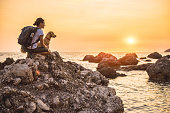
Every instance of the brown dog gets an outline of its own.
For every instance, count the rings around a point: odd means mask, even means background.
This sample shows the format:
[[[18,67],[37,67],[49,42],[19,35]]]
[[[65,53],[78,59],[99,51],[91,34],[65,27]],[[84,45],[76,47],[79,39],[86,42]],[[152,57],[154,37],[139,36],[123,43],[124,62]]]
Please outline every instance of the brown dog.
[[[44,39],[43,38],[44,43],[47,47],[48,49],[49,47],[49,43],[50,45],[51,38],[55,38],[57,36],[53,33],[55,32],[50,31],[50,33],[49,31]],[[38,47],[41,47],[40,42],[38,43]]]

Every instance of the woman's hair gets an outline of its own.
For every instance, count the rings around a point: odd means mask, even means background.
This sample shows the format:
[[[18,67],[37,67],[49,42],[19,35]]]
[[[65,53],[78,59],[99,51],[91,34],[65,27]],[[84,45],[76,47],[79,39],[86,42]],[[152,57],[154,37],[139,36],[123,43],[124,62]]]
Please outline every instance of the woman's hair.
[[[40,18],[37,18],[33,25],[39,26],[39,24],[44,22],[44,19]]]

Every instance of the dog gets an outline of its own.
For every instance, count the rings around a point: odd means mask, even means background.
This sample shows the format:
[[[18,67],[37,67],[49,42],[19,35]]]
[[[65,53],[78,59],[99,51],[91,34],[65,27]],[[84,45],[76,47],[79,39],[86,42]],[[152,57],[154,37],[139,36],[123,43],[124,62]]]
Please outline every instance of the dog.
[[[55,32],[49,31],[43,40],[44,43],[49,50],[49,46],[50,44],[51,38],[55,38],[57,36],[53,33]],[[22,48],[21,47],[21,52],[24,53],[26,53]],[[41,47],[40,41],[38,44],[38,47]]]
[[[44,43],[47,48],[49,49],[49,45],[50,45],[51,38],[56,38],[56,34],[55,36],[54,32],[50,31],[51,32],[48,32],[46,36],[43,40]],[[41,47],[40,41],[38,44],[38,47]]]

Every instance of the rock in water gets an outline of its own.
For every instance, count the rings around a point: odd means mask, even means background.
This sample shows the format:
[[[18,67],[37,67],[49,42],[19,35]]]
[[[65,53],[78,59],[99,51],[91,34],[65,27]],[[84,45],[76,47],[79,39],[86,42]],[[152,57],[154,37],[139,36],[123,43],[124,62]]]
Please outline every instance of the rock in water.
[[[118,60],[121,65],[137,65],[139,61],[137,59],[137,55],[134,53],[131,53],[127,54],[123,57]]]
[[[109,83],[108,79],[103,76],[100,72],[87,69],[80,65],[74,62],[69,61],[65,62],[63,61],[58,52],[53,52],[47,56],[37,55],[32,59],[26,58],[28,59],[19,59],[15,62],[8,66],[5,66],[4,70],[0,74],[0,111],[6,113],[6,112],[15,113],[19,112],[38,113],[42,113],[46,112],[51,113],[62,113],[70,112],[75,113],[88,112],[93,113],[98,112],[119,113],[123,113],[124,109],[122,100],[117,96],[115,90],[112,88],[108,87],[108,83]],[[41,71],[39,75],[36,74],[37,71]]]
[[[156,59],[162,58],[162,55],[157,52],[156,52],[149,54],[147,57],[151,58]]]
[[[170,49],[166,49],[168,50],[165,50],[165,52],[170,52]]]
[[[150,81],[151,80],[158,81],[170,81],[170,61],[167,57],[163,57],[161,58],[158,60],[157,60],[155,64],[151,64],[147,69],[148,70],[146,70],[149,76]]]

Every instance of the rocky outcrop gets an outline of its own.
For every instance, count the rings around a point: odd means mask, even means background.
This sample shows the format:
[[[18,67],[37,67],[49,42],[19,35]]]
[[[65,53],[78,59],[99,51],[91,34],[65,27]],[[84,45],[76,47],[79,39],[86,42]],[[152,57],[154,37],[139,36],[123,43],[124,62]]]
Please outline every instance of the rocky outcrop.
[[[139,70],[144,70],[144,71],[152,64],[154,63],[147,63],[147,64],[133,65],[132,65],[125,67],[121,67],[120,70],[125,71]]]
[[[107,86],[109,82],[100,72],[87,69],[76,63],[70,61],[64,62],[58,52],[54,52],[49,55],[45,56],[37,55],[32,59],[26,58],[28,59],[20,59],[16,61],[12,64],[5,67],[0,76],[0,112],[7,112],[14,113],[18,112],[39,113],[45,113],[43,112],[54,113],[68,112],[77,113],[84,113],[88,112],[93,113],[99,112],[116,113],[123,113],[124,110],[122,101],[116,94],[114,89]]]
[[[0,70],[4,69],[5,66],[8,65],[12,64],[14,61],[14,59],[12,58],[5,58],[7,59],[3,62],[0,62]]]
[[[168,50],[165,50],[165,52],[170,52],[170,49],[166,49]]]
[[[156,59],[162,58],[162,55],[157,52],[155,52],[150,54],[146,57]]]
[[[156,61],[156,63],[150,65],[147,69],[148,70],[146,70],[149,76],[150,81],[151,80],[158,81],[170,81],[170,61],[167,57],[163,57],[159,59]]]
[[[118,60],[121,65],[137,65],[139,61],[137,59],[137,55],[134,53],[131,53],[127,54],[123,57]]]
[[[98,63],[104,59],[118,59],[116,57],[111,54],[102,52],[101,52],[96,56],[95,57],[92,55],[86,55],[83,60],[83,61],[87,61],[95,63]]]

